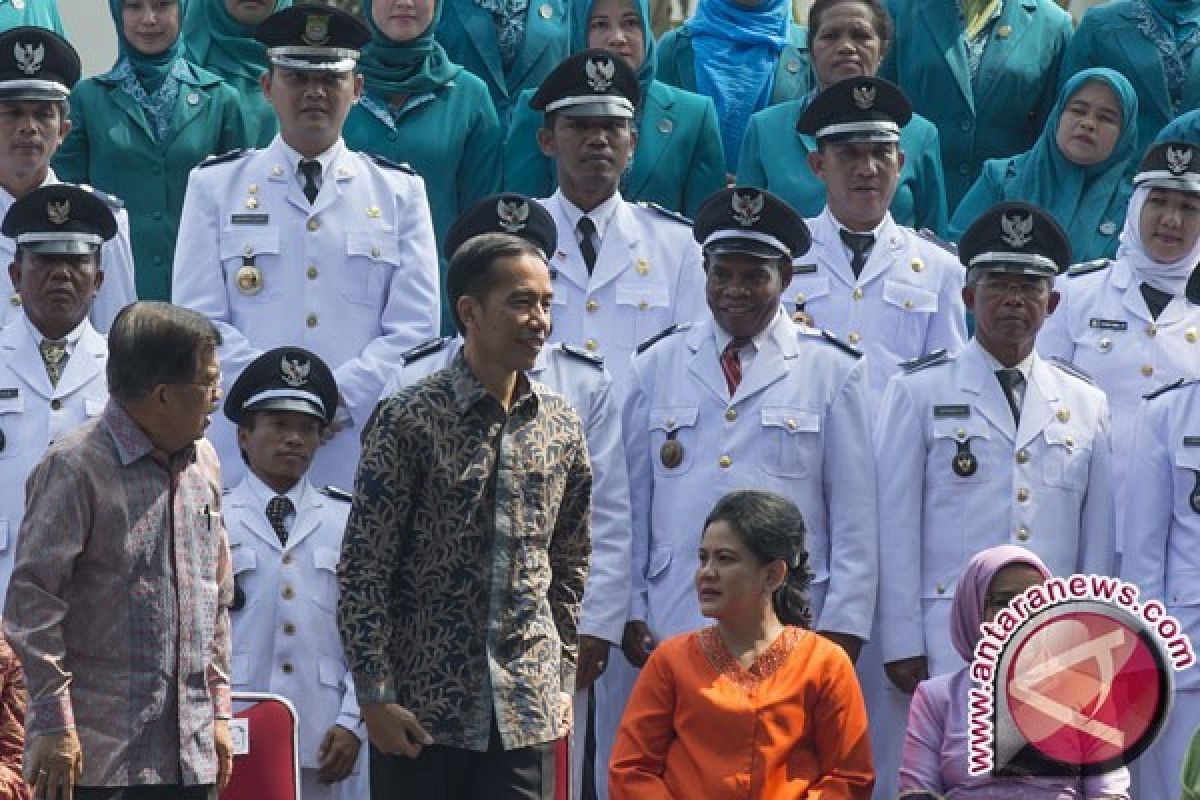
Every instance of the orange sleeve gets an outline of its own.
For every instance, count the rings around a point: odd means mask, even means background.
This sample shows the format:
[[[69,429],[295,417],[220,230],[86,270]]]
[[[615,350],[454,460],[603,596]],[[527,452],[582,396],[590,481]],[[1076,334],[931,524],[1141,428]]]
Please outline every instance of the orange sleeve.
[[[669,662],[673,654],[683,654],[669,642],[658,645],[642,669],[625,709],[612,751],[609,774],[609,792],[611,800],[673,800],[663,777],[668,746],[676,737],[674,723],[677,688],[674,672]]]
[[[810,787],[806,800],[869,800],[875,781],[869,740],[867,714],[855,671],[847,656],[837,645],[827,644],[820,665],[822,692],[813,713],[813,729],[816,735],[816,749],[821,777]]]

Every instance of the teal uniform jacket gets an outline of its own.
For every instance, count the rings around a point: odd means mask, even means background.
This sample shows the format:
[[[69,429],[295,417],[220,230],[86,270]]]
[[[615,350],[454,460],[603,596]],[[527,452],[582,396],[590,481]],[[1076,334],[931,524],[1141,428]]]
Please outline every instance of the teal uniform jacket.
[[[652,202],[693,217],[706,197],[725,186],[725,166],[714,104],[709,98],[656,81],[652,83],[644,101],[637,145],[631,166],[622,182],[621,193],[626,200]],[[537,144],[536,134],[543,122],[543,114],[528,107],[533,90],[522,93],[514,112],[504,155],[504,183],[507,190],[535,197],[549,197],[558,186],[554,161],[542,154]]]
[[[396,122],[386,110],[387,100],[371,97],[353,106],[343,129],[343,137],[349,149],[381,156],[391,161],[408,163],[424,179],[439,255],[449,228],[464,210],[479,199],[499,191],[503,142],[503,132],[483,81],[464,70],[436,93],[412,98]],[[443,332],[452,331],[452,321],[444,290],[441,294]],[[440,255],[440,276],[444,285],[446,259]]]
[[[100,75],[77,83],[70,97],[71,131],[52,162],[61,180],[91,185],[122,198],[129,213],[137,292],[140,300],[171,300],[172,259],[190,170],[209,156],[248,146],[251,129],[243,113],[239,93],[214,74],[189,64],[189,80],[182,81],[170,131],[164,143],[156,140],[144,111],[120,86]]]
[[[789,31],[789,43],[781,53],[776,69],[770,105],[782,103],[804,97],[816,86],[806,41],[807,28],[793,24]],[[693,44],[691,32],[683,26],[667,32],[657,43],[657,80],[691,92],[697,92]]]
[[[973,83],[970,76],[963,33],[958,18],[958,4],[947,0],[888,0],[896,24],[893,46],[880,70],[880,76],[898,83],[912,102],[915,110],[934,124],[939,132],[948,208],[955,208],[979,173],[985,160],[1015,155],[1029,149],[1038,138],[1057,97],[1059,69],[1071,35],[1071,17],[1051,0],[1005,0]]]
[[[528,88],[536,89],[555,67],[571,53],[573,23],[565,0],[530,0],[526,17],[524,43],[509,73],[504,71],[494,18],[473,0],[444,0],[441,18],[436,31],[436,38],[452,62],[459,64],[482,79],[488,87],[502,126],[507,127],[515,102],[522,91]]]
[[[1135,88],[1139,103],[1137,152],[1142,154],[1160,132],[1177,114],[1173,110],[1163,65],[1153,42],[1138,30],[1138,19],[1129,0],[1114,0],[1088,10],[1073,37],[1064,59],[1060,83],[1081,69],[1097,66],[1108,67],[1123,74]],[[1194,50],[1189,62],[1189,77],[1185,84],[1179,113],[1200,107],[1200,58]]]
[[[243,114],[246,118],[249,131],[248,146],[258,149],[263,149],[271,143],[278,131],[278,119],[274,110],[266,98],[258,79],[249,79],[243,76],[224,76],[223,79],[239,93]]]
[[[804,218],[818,217],[826,203],[826,191],[823,182],[812,173],[806,157],[817,148],[815,137],[796,132],[796,122],[811,100],[808,97],[760,110],[751,117],[741,149],[737,177],[737,184],[766,189],[779,196]],[[893,218],[897,224],[917,229],[927,228],[941,236],[947,224],[947,211],[938,132],[928,120],[916,114],[901,131],[899,146],[906,157],[890,207]]]
[[[56,0],[26,0],[18,5],[12,0],[0,0],[0,32],[23,26],[36,26],[51,30],[61,36],[66,36]]]
[[[947,233],[948,239],[957,242],[968,227],[992,205],[1007,200],[1022,200],[1009,186],[1018,174],[1020,155],[1008,158],[987,160],[976,182],[962,199],[951,220]],[[1132,183],[1122,184],[1107,206],[1099,227],[1083,242],[1077,234],[1071,239],[1072,260],[1076,263],[1115,256],[1124,222],[1125,214],[1132,191]]]

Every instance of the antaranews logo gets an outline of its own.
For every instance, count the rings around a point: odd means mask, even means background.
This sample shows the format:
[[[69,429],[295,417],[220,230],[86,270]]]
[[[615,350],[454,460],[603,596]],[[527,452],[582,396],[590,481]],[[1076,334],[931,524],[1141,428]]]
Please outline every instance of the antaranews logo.
[[[1075,575],[1053,578],[1018,595],[991,622],[983,624],[970,669],[969,772],[973,775],[1097,776],[1132,762],[1154,742],[1169,713],[1175,672],[1195,665],[1196,656],[1180,625],[1157,599],[1140,605],[1138,587],[1109,576]]]

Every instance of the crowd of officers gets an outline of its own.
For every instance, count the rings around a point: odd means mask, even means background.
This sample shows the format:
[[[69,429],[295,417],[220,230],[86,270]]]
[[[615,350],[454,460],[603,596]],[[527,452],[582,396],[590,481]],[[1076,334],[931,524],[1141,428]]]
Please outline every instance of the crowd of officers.
[[[1036,551],[1054,573],[1121,574],[1160,599],[1193,637],[1200,636],[1199,389],[1200,293],[1188,285],[1189,269],[1151,287],[1132,255],[1074,265],[1071,242],[1048,212],[1020,201],[995,204],[971,222],[956,247],[892,218],[913,107],[896,85],[868,74],[823,85],[785,128],[751,127],[756,136],[803,139],[828,201],[807,221],[773,193],[746,185],[718,190],[673,210],[622,195],[649,139],[672,128],[647,102],[638,73],[618,54],[587,48],[561,61],[524,97],[549,178],[543,201],[513,193],[488,196],[464,210],[456,228],[432,218],[427,193],[438,177],[347,146],[341,130],[363,87],[355,63],[371,32],[353,17],[328,7],[303,4],[272,14],[256,30],[272,65],[263,84],[279,133],[254,148],[215,155],[190,172],[179,215],[169,299],[209,316],[220,332],[225,411],[209,427],[228,490],[224,510],[238,587],[233,613],[233,685],[285,694],[298,704],[305,797],[365,797],[364,731],[335,619],[338,557],[363,431],[379,400],[447,366],[460,348],[442,306],[439,267],[472,232],[499,231],[529,238],[543,251],[553,280],[552,336],[529,375],[565,396],[584,424],[594,473],[591,565],[578,626],[578,675],[571,757],[573,791],[606,798],[605,765],[625,699],[647,654],[661,639],[705,625],[691,590],[700,527],[715,499],[740,486],[768,489],[792,498],[806,518],[815,627],[855,658],[871,718],[878,797],[893,797],[909,697],[918,681],[962,666],[948,636],[948,612],[960,570],[978,550],[1009,542]],[[21,525],[25,478],[49,443],[104,408],[107,325],[138,294],[128,213],[113,194],[59,182],[48,166],[80,61],[67,41],[47,30],[19,27],[0,36],[0,173],[13,294],[0,310],[0,583],[8,586]],[[1144,255],[1162,238],[1161,264],[1195,257],[1200,228],[1200,147],[1180,138],[1150,145],[1134,177]],[[1136,776],[1143,798],[1174,797],[1184,746],[1200,720],[1200,671],[1176,679],[1175,708],[1161,743],[1143,758]],[[311,382],[322,401],[311,431],[259,433],[242,418],[251,398]],[[294,435],[308,443],[292,468],[280,468],[261,439]],[[720,271],[706,269],[713,253],[734,254]],[[678,212],[704,210],[697,226]]]

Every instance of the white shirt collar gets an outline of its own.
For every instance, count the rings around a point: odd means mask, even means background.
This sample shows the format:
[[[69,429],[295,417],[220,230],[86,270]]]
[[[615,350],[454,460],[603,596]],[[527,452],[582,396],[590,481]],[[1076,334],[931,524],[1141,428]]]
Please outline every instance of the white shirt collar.
[[[985,362],[993,372],[1008,368],[1001,363],[974,338],[972,338],[971,345],[977,348],[982,355]],[[1031,351],[1029,355],[1014,367],[1020,372],[1027,386],[1030,380],[1035,351]]]
[[[747,346],[752,347],[755,353],[761,350],[762,346],[773,334],[775,327],[779,324],[780,318],[786,315],[782,307],[775,317],[757,334],[752,338]],[[719,326],[714,319],[713,329],[716,339],[718,354],[723,353],[725,349],[734,338],[734,337]]]
[[[81,338],[88,323],[86,316],[77,326],[64,337],[66,348],[68,354],[73,354],[74,350]],[[27,314],[23,313],[21,315],[24,320],[32,340],[37,344],[48,338],[45,334],[38,330],[29,318]]]
[[[595,208],[588,212],[584,212],[576,206],[558,189],[556,194],[567,218],[573,233],[581,217],[589,216],[595,224],[597,243],[603,241],[607,228],[623,199],[618,190],[612,196]]]
[[[245,474],[249,490],[256,502],[257,507],[264,512],[269,501],[277,496],[276,492],[265,484],[251,469],[247,469]],[[307,487],[307,478],[302,478],[283,495],[292,501],[294,509],[298,512],[301,507],[301,502]]]
[[[321,176],[322,180],[329,176],[330,170],[344,148],[344,141],[340,138],[328,149],[311,160],[317,160],[321,165]],[[289,145],[280,136],[280,143],[284,156],[288,163],[292,174],[297,180],[304,181],[299,171],[299,165],[302,160],[308,160]]]

